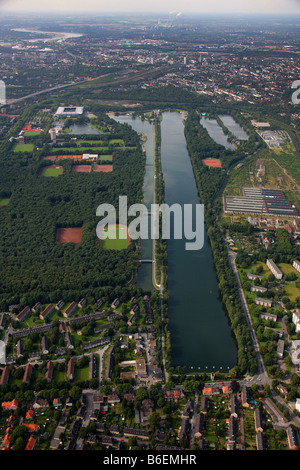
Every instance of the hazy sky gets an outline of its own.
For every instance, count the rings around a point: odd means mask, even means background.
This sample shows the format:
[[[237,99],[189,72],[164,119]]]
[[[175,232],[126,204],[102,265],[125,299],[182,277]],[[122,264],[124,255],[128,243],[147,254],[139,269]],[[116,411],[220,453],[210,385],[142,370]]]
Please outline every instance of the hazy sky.
[[[208,13],[259,13],[282,14],[300,14],[300,0],[198,0],[149,0],[147,1],[139,0],[47,0],[0,0],[0,11],[19,11],[52,12],[73,13],[82,12],[86,13],[93,12],[167,12],[174,11]]]

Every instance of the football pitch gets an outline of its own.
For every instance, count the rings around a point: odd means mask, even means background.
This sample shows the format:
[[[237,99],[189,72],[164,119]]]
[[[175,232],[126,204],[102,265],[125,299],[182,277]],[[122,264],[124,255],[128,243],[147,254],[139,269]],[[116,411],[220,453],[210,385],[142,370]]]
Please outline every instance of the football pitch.
[[[2,198],[4,199],[0,199],[0,206],[5,206],[9,204],[10,199],[8,198]]]
[[[117,226],[111,225],[104,229],[104,232],[107,233],[107,238],[100,240],[101,246],[102,248],[107,249],[121,250],[127,248],[130,242],[130,240],[127,227],[123,226],[115,225]],[[122,235],[126,234],[126,238],[120,238],[120,237],[121,232],[123,234]]]
[[[41,176],[50,177],[58,177],[62,172],[62,167],[47,167],[43,169],[41,173],[43,175]]]
[[[16,152],[33,152],[34,148],[34,145],[32,144],[18,143],[14,146],[13,151]]]

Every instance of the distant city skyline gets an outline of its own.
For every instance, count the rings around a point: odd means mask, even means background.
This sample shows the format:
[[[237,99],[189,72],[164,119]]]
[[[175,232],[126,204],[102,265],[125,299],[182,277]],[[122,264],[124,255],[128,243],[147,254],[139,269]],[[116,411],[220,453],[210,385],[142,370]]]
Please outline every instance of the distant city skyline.
[[[86,0],[83,2],[80,0],[51,0],[51,2],[42,2],[39,0],[0,0],[0,9],[4,12],[34,12],[79,13],[81,12],[87,14],[90,12],[109,13],[124,12],[149,13],[167,13],[176,10],[185,13],[211,13],[268,14],[300,14],[300,0],[245,0],[242,2],[239,0],[211,0],[209,3],[204,0],[187,0],[183,3],[182,0],[151,0],[151,2],[143,3],[139,0],[113,0],[107,2],[96,0]]]

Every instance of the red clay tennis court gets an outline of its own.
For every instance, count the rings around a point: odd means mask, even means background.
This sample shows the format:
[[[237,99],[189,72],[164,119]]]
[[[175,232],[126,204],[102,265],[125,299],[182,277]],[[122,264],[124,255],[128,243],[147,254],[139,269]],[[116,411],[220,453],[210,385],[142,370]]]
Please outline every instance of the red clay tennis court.
[[[54,162],[56,160],[56,156],[47,156],[43,157],[43,160],[45,161],[49,160],[47,161],[50,161]]]
[[[216,168],[222,168],[222,165],[220,160],[218,159],[205,159],[201,161],[203,162],[203,164],[209,167]]]
[[[72,172],[75,173],[90,173],[92,168],[91,165],[74,165],[72,168]]]
[[[68,243],[70,242],[75,243],[79,243],[81,242],[82,234],[82,228],[58,228],[56,234],[56,242],[61,243]]]
[[[113,165],[102,165],[94,164],[93,169],[94,172],[112,172],[113,170]]]
[[[69,160],[78,161],[82,160],[82,155],[58,155],[56,158],[59,160]]]

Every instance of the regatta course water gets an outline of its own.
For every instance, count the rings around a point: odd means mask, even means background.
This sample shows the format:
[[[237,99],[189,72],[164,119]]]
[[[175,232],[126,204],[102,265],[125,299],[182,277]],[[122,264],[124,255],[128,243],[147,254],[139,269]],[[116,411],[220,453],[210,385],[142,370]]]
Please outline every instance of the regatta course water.
[[[236,364],[237,355],[236,346],[231,333],[231,329],[220,299],[215,269],[214,269],[212,254],[205,231],[205,240],[204,247],[197,251],[185,251],[186,240],[168,240],[168,260],[169,324],[171,334],[172,354],[173,366],[186,366],[187,371],[197,371],[201,372],[221,370],[225,372]],[[161,135],[162,139],[161,152],[162,167],[165,186],[165,202],[170,205],[177,203],[182,204],[196,204],[200,203],[190,158],[187,150],[182,117],[179,112],[164,112],[161,124]],[[144,186],[144,203],[148,206],[153,200],[153,172],[154,144],[153,127],[149,122],[134,119],[130,116],[117,116],[116,120],[130,124],[134,130],[145,133],[148,138],[145,146],[147,157],[147,161]],[[152,285],[152,265],[143,264],[139,269],[137,284],[142,287]],[[146,240],[142,240],[142,258],[150,258],[148,250],[152,250],[152,243]]]
[[[144,148],[146,152],[146,164],[143,187],[143,194],[144,196],[143,203],[147,208],[150,215],[151,209],[151,205],[155,201],[153,200],[154,190],[153,182],[154,174],[154,162],[155,140],[153,125],[146,121],[126,115],[122,115],[113,117],[117,122],[130,124],[136,132],[141,133],[147,137],[146,141],[144,143]],[[142,263],[138,270],[136,286],[148,290],[153,290],[152,269],[152,263]],[[151,238],[147,239],[141,240],[141,247],[142,259],[153,259],[153,244]]]

